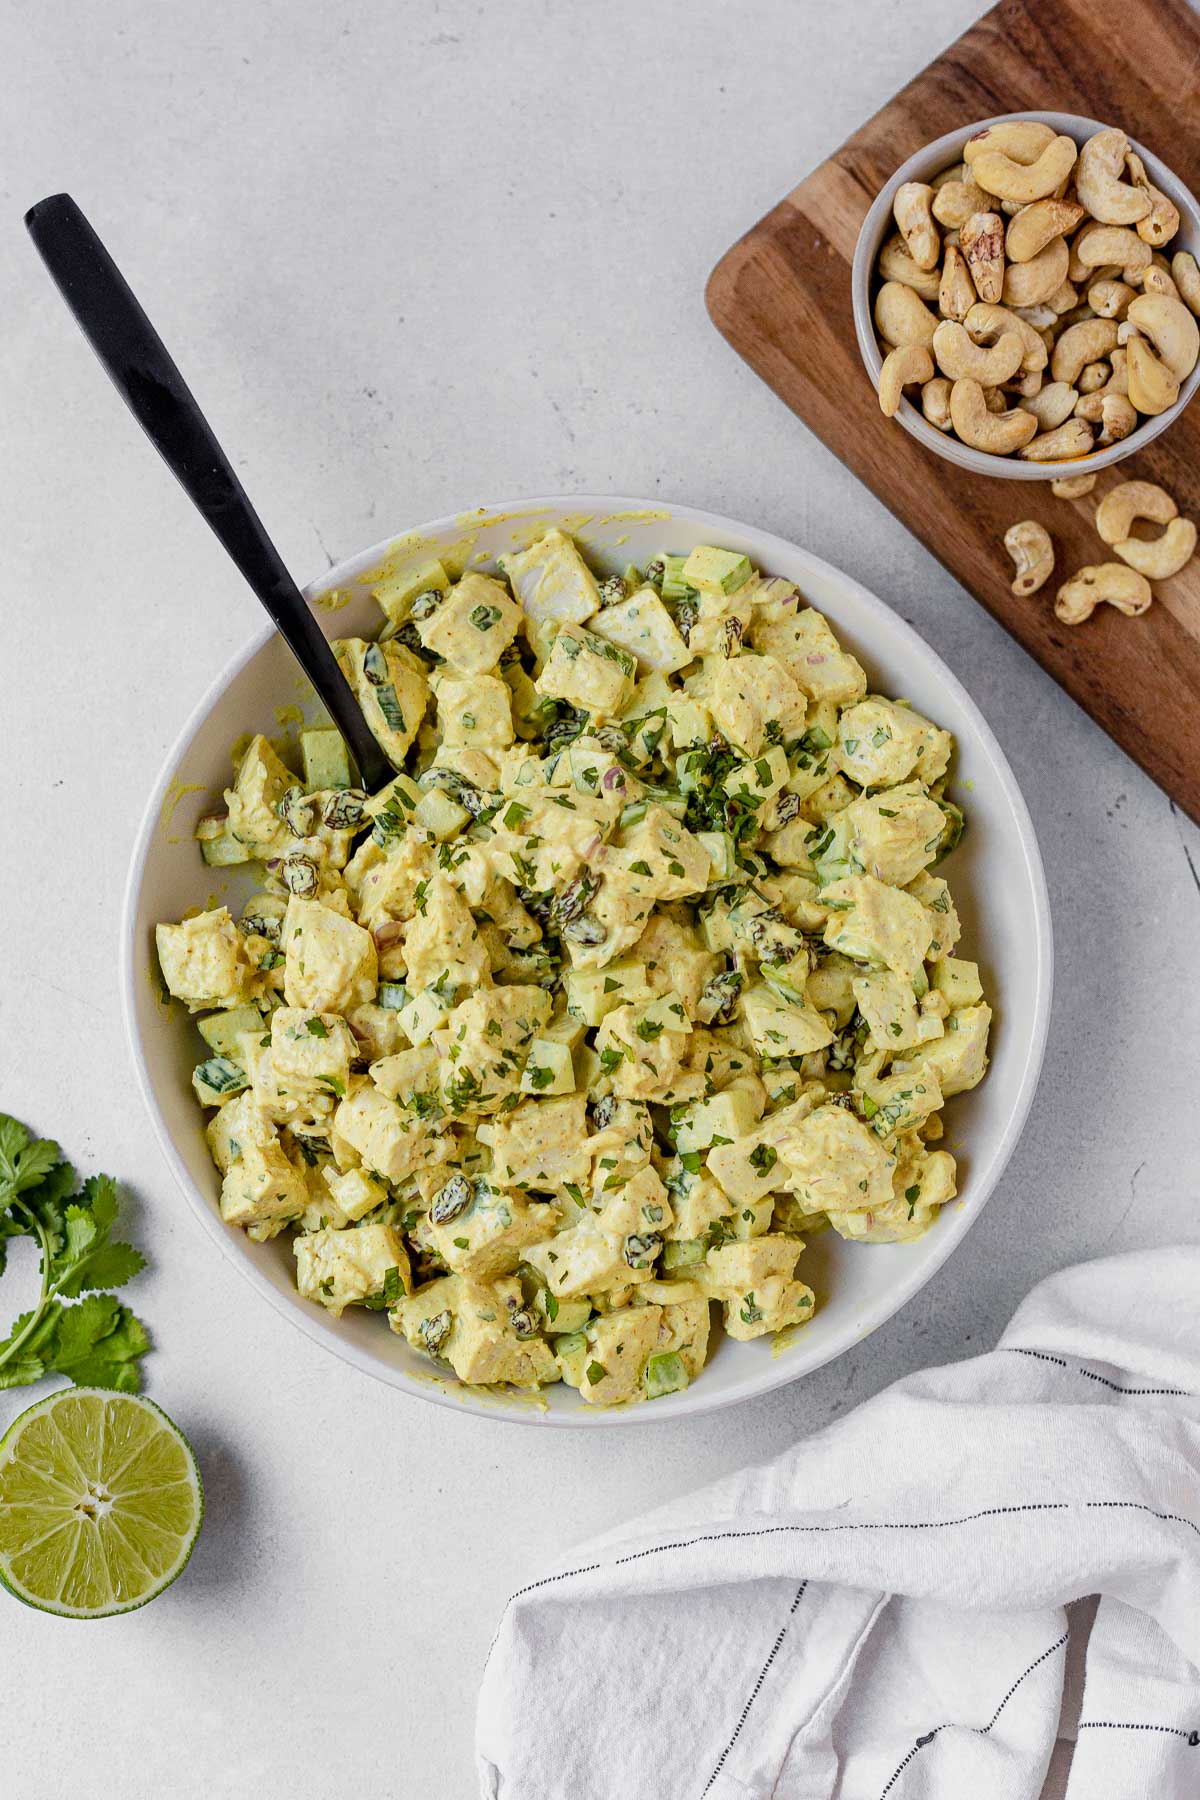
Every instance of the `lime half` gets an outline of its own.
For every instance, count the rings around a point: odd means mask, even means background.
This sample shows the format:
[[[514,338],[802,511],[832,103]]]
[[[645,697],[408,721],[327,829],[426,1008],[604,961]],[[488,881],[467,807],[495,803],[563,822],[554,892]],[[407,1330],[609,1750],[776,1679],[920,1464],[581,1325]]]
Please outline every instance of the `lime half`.
[[[203,1519],[203,1495],[197,1464],[186,1439],[160,1409],[141,1397],[98,1389],[70,1388],[54,1393],[19,1416],[0,1442],[0,1581],[18,1597],[39,1610],[74,1618],[106,1617],[138,1608],[175,1580],[189,1558]]]

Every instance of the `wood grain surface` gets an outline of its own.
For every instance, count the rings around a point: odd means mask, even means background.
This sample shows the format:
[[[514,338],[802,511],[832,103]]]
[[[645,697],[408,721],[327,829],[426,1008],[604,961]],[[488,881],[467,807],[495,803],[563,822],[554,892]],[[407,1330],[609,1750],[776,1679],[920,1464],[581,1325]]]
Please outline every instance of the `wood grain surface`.
[[[1194,193],[1200,186],[1200,18],[1185,0],[1003,0],[893,99],[725,254],[710,278],[707,299],[714,323],[749,364],[1176,802],[1200,823],[1200,555],[1176,577],[1156,585],[1156,601],[1141,619],[1129,619],[1104,606],[1083,626],[1063,627],[1052,613],[1056,587],[1079,566],[1113,559],[1094,531],[1095,504],[1113,485],[1135,477],[1160,483],[1176,498],[1181,512],[1200,521],[1200,398],[1151,445],[1099,476],[1091,496],[1071,502],[1054,497],[1049,484],[992,480],[955,469],[882,415],[857,349],[851,307],[850,268],[859,227],[878,189],[903,161],[936,136],[986,117],[1021,109],[1070,111],[1117,124],[1154,151]],[[1019,600],[1009,589],[1013,571],[1001,541],[1007,526],[1026,516],[1047,526],[1058,550],[1055,574],[1039,594]]]

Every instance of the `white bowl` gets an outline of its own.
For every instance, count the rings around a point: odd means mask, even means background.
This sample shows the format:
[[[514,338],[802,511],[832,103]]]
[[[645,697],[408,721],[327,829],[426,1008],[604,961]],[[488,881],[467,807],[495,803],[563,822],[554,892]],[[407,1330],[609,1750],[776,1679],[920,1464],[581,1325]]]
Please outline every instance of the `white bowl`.
[[[873,321],[876,260],[883,241],[893,227],[893,201],[898,188],[907,181],[926,181],[961,160],[964,143],[984,128],[1015,119],[1043,123],[1080,145],[1105,126],[1101,122],[1077,115],[1048,112],[1022,112],[995,116],[960,128],[928,144],[901,165],[877,195],[860,229],[853,261],[851,280],[854,323],[862,361],[877,392],[883,359]],[[1200,362],[1182,384],[1177,401],[1161,415],[1144,418],[1126,439],[1084,457],[1037,464],[1012,456],[999,456],[976,450],[929,424],[918,406],[903,397],[895,420],[925,447],[959,467],[992,478],[1041,482],[1077,473],[1096,473],[1138,452],[1172,424],[1200,387]],[[1167,251],[1185,250],[1200,257],[1200,208],[1191,192],[1157,157],[1131,137],[1130,146],[1142,158],[1151,182],[1172,200],[1180,214],[1180,228]]]
[[[595,1427],[701,1413],[766,1392],[835,1358],[877,1328],[925,1284],[961,1240],[999,1179],[1024,1124],[1042,1061],[1051,998],[1051,932],[1045,879],[1032,825],[1011,770],[983,717],[958,681],[906,623],[852,579],[781,538],[706,512],[633,500],[584,497],[515,502],[435,522],[345,561],[307,591],[329,636],[375,632],[381,617],[368,592],[381,569],[421,550],[479,564],[556,524],[576,534],[589,555],[612,570],[666,548],[681,552],[708,541],[747,553],[759,568],[795,581],[864,664],[874,687],[912,703],[954,733],[958,747],[953,789],[968,812],[968,830],[946,867],[962,918],[964,954],[978,959],[996,1015],[991,1069],[980,1087],[948,1104],[949,1136],[960,1162],[960,1194],[925,1236],[910,1245],[862,1246],[820,1233],[802,1259],[801,1272],[818,1293],[818,1310],[787,1347],[720,1340],[702,1377],[684,1392],[614,1413],[587,1407],[570,1388],[555,1386],[534,1397],[468,1390],[415,1354],[375,1313],[352,1308],[339,1320],[298,1295],[289,1236],[259,1246],[218,1217],[219,1177],[209,1158],[189,1077],[204,1048],[193,1023],[179,1002],[165,1002],[153,946],[153,926],[207,902],[237,904],[256,884],[247,870],[206,868],[191,835],[231,779],[231,745],[251,729],[278,734],[280,723],[322,716],[282,640],[266,627],[217,679],[180,735],[149,803],[134,852],[123,921],[122,984],[127,1027],[138,1078],[166,1159],[203,1227],[261,1294],[315,1339],[359,1369],[411,1394],[500,1418]]]

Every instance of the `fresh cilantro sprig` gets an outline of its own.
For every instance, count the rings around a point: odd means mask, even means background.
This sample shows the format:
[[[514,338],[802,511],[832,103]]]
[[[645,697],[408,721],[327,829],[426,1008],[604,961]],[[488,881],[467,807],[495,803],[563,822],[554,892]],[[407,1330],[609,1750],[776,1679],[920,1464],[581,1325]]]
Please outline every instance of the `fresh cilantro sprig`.
[[[7,1239],[22,1236],[34,1238],[39,1248],[42,1290],[34,1307],[17,1318],[8,1336],[0,1341],[0,1389],[24,1385],[56,1372],[78,1384],[132,1391],[139,1387],[138,1360],[150,1346],[142,1322],[111,1293],[98,1290],[121,1286],[144,1266],[144,1257],[128,1243],[110,1241],[118,1210],[117,1186],[109,1175],[91,1176],[76,1194],[77,1175],[53,1141],[33,1138],[17,1120],[0,1113],[0,1274],[4,1273]]]

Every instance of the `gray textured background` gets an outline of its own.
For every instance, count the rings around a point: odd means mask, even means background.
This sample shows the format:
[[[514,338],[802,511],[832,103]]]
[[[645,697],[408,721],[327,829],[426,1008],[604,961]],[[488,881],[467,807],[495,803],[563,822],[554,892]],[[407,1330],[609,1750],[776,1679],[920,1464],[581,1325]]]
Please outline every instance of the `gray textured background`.
[[[156,1335],[149,1386],[197,1442],[209,1488],[209,1518],[186,1581],[146,1613],[84,1629],[5,1606],[6,1775],[25,1800],[159,1796],[423,1796],[467,1800],[476,1674],[505,1595],[584,1534],[785,1445],[912,1368],[988,1346],[1031,1283],[1054,1268],[1122,1246],[1193,1237],[1200,835],[726,348],[704,315],[703,281],[725,246],[977,15],[973,0],[858,0],[852,8],[769,0],[608,0],[597,6],[522,3],[201,4],[7,0],[0,8],[5,104],[0,123],[0,492],[7,533],[4,735],[8,817],[0,1045],[0,1103],[132,1184],[138,1238],[154,1260],[134,1296]],[[627,1433],[540,1435],[418,1404],[355,1376],[261,1304],[185,1215],[134,1091],[116,1004],[117,918],[130,846],[144,797],[185,714],[257,622],[255,605],[125,415],[37,266],[19,223],[25,205],[62,187],[88,210],[184,366],[298,578],[407,524],[501,496],[575,489],[666,496],[757,521],[846,568],[912,620],[974,692],[1018,772],[1043,845],[1054,908],[1059,981],[1046,1071],[1023,1142],[978,1228],[908,1310],[833,1366],[732,1415]],[[21,1400],[0,1397],[0,1427]]]

